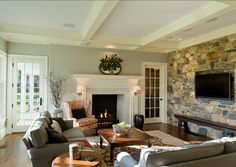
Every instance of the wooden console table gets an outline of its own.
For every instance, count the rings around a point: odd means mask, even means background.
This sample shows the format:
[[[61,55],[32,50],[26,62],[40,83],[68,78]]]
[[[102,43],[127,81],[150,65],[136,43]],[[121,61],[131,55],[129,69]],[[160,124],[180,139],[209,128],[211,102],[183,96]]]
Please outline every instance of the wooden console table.
[[[221,134],[224,136],[235,136],[236,132],[236,126],[234,126],[226,124],[216,122],[209,120],[204,119],[191,116],[184,115],[180,114],[175,114],[175,117],[179,120],[178,122],[178,126],[180,127],[184,126],[185,129],[188,133],[189,131],[188,122],[191,122],[200,125],[210,127],[215,129],[220,130],[224,133]]]

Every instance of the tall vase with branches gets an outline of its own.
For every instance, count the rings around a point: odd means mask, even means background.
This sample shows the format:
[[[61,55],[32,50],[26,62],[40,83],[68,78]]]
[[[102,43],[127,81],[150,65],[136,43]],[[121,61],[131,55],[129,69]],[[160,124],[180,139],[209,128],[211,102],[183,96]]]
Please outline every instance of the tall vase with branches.
[[[47,83],[50,89],[51,93],[51,101],[55,108],[56,108],[54,112],[55,113],[62,112],[61,105],[63,95],[64,91],[63,87],[65,82],[68,78],[65,76],[61,76],[57,74],[54,72],[50,72],[48,77],[47,78]]]

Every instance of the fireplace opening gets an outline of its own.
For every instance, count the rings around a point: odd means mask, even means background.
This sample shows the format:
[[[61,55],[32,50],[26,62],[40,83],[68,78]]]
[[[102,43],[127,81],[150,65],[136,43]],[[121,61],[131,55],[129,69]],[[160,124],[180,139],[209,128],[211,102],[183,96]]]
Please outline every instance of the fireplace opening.
[[[113,125],[111,124],[117,123],[117,95],[105,94],[95,94],[97,95],[92,95],[92,113],[98,120],[98,126],[99,128],[104,127],[110,127]]]

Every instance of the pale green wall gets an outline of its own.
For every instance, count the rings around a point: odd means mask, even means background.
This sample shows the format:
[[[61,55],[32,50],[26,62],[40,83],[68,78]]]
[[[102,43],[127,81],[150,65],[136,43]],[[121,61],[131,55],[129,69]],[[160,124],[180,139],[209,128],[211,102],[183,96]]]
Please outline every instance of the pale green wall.
[[[49,59],[50,63],[50,69],[58,72],[63,73],[68,72],[66,73],[96,74],[100,74],[98,67],[100,62],[99,60],[107,54],[116,53],[121,58],[125,61],[122,62],[122,70],[121,74],[126,74],[141,75],[141,61],[148,61],[167,62],[167,55],[162,53],[161,54],[155,53],[149,53],[129,51],[120,51],[110,52],[106,49],[101,49],[87,48],[72,46],[66,46],[52,45],[50,48],[50,55]]]
[[[27,55],[44,56],[48,56],[49,54],[49,46],[47,45],[39,45],[31,44],[19,43],[15,43],[9,42],[8,45],[8,54],[14,54],[23,55]]]
[[[101,74],[98,68],[99,64],[99,60],[107,54],[111,54],[112,52],[108,52],[108,49],[102,49],[90,48],[75,46],[53,45],[39,45],[29,44],[13,43],[9,43],[8,48],[8,53],[10,54],[29,55],[48,56],[49,62],[49,71],[54,71],[62,75],[67,75],[71,78],[66,82],[65,87],[65,91],[64,100],[74,99],[76,98],[75,94],[76,88],[76,81],[73,79],[71,74],[79,73],[82,74]],[[167,54],[163,53],[151,53],[132,51],[128,51],[121,50],[117,51],[114,51],[118,56],[124,60],[122,63],[122,70],[121,75],[141,75],[141,62],[167,62],[168,58]],[[49,103],[50,109],[52,108]]]
[[[0,50],[6,53],[7,51],[7,42],[0,37]]]
[[[36,45],[32,44],[12,43],[8,43],[8,53],[11,54],[28,55],[49,56],[49,71],[55,71],[62,74],[84,73],[85,74],[100,74],[100,71],[98,70],[99,60],[107,54],[116,53],[121,58],[125,61],[122,62],[122,70],[121,74],[125,74],[140,75],[141,73],[141,62],[145,61],[156,62],[167,62],[168,56],[164,53],[152,53],[132,51],[117,50],[99,49],[82,47],[76,46],[54,45]]]

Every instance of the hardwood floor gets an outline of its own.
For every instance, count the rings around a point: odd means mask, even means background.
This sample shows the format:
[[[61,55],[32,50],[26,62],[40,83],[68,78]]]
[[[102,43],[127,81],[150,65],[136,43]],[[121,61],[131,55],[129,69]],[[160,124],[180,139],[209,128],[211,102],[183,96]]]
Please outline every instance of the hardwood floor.
[[[17,133],[15,134],[11,134],[6,136],[1,140],[0,141],[0,166],[3,167],[30,167],[31,165],[27,152],[27,151],[22,141],[23,133]]]
[[[23,133],[18,133],[16,134],[12,134],[8,135],[1,140],[0,141],[0,166],[3,167],[30,167],[31,165],[27,152],[27,151],[22,141]],[[179,129],[179,128],[168,124],[160,123],[156,123],[154,124],[147,124],[144,126],[144,130],[160,130],[171,135],[191,143],[197,143],[202,141],[209,140],[209,138],[204,137],[200,136],[196,136],[188,133],[185,133],[183,129]]]

